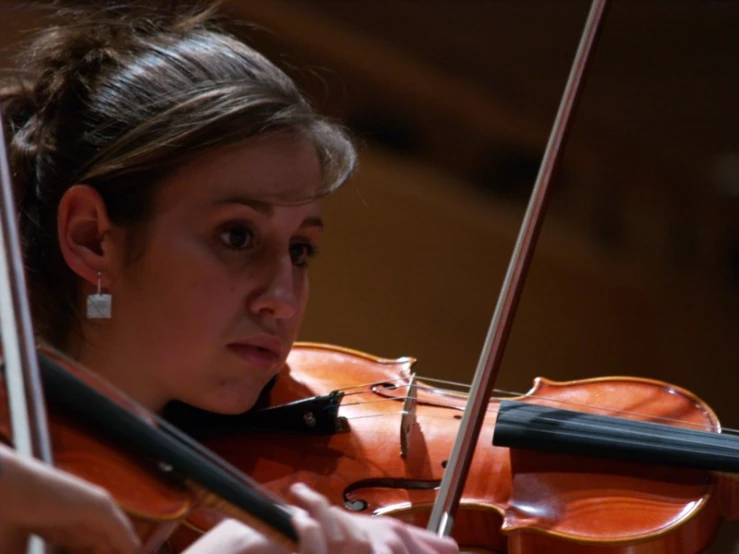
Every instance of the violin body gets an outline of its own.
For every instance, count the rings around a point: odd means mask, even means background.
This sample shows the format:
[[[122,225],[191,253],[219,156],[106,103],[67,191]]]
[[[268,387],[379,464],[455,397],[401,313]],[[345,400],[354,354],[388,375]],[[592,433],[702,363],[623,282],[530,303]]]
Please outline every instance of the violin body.
[[[243,432],[204,440],[205,445],[274,492],[286,498],[290,484],[304,482],[347,510],[374,515],[387,515],[425,527],[456,436],[466,400],[465,395],[418,384],[415,419],[405,437],[409,446],[406,456],[401,455],[402,410],[414,359],[387,360],[343,348],[304,343],[294,348],[281,375],[270,394],[270,406],[340,390],[345,392],[338,415],[348,419],[349,431],[326,436],[308,436]],[[553,453],[544,453],[493,446],[492,441],[497,415],[497,402],[491,401],[451,533],[464,550],[526,554],[546,552],[574,554],[609,553],[637,554],[652,553],[695,554],[708,546],[720,523],[717,482],[708,471]],[[598,413],[629,412],[629,417],[660,421],[664,417],[717,432],[718,420],[709,408],[689,392],[649,379],[606,378],[560,383],[537,379],[533,390],[518,399],[526,403],[563,402],[580,410]],[[213,527],[224,515],[219,509],[198,506],[188,517],[187,526],[198,533]],[[193,539],[178,533],[183,546]]]
[[[302,481],[327,496],[334,505],[369,515],[388,515],[422,527],[427,523],[448,458],[455,441],[467,396],[417,383],[412,403],[408,399],[414,359],[387,360],[347,349],[315,344],[297,344],[268,398],[272,406],[342,390],[339,416],[346,419],[346,431],[323,436],[240,431],[203,440],[204,445],[275,494],[288,499],[288,487]],[[699,553],[709,544],[720,522],[722,498],[714,475],[707,471],[555,453],[543,453],[492,445],[499,403],[490,401],[452,532],[463,550],[525,554],[545,552],[576,554],[613,553],[620,554]],[[167,539],[177,552],[226,517],[245,518],[242,511],[215,495],[205,494],[178,480],[161,468],[57,407],[57,400],[50,402],[50,430],[56,466],[108,490],[133,521],[149,553],[157,550]],[[646,379],[604,378],[557,384],[541,379],[518,401],[537,404],[562,403],[582,411],[610,414],[615,410],[632,418],[660,421],[667,417],[681,425],[719,431],[718,420],[710,409],[687,391]],[[0,438],[11,444],[7,401],[0,404]],[[90,377],[67,364],[66,369],[96,387]]]

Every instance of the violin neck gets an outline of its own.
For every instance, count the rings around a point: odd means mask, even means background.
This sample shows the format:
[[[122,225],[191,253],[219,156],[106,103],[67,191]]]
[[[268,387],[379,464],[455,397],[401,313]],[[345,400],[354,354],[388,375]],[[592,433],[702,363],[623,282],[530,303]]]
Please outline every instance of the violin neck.
[[[502,400],[494,433],[493,444],[498,446],[572,454],[655,464],[660,464],[709,470],[739,473],[739,441],[735,436],[674,426],[548,407],[518,401]]]

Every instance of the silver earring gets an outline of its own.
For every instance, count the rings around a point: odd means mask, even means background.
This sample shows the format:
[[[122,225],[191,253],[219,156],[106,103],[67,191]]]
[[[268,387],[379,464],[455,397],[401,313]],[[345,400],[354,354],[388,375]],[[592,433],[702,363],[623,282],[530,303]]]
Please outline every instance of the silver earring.
[[[87,299],[87,319],[107,319],[111,318],[112,312],[112,297],[110,294],[101,292],[101,273],[98,271],[97,278],[97,292],[88,296]]]

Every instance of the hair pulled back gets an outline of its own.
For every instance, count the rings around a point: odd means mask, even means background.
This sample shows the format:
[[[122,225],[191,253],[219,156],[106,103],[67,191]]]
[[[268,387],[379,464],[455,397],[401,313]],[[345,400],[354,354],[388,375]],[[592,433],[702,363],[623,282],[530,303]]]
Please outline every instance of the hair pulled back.
[[[40,336],[63,347],[71,330],[79,327],[77,278],[62,259],[57,236],[57,207],[66,190],[77,182],[91,185],[102,195],[112,223],[130,227],[147,223],[157,182],[173,169],[199,153],[277,129],[294,129],[313,142],[323,171],[324,182],[316,197],[331,192],[346,180],[356,164],[353,146],[341,128],[316,114],[289,77],[259,53],[219,27],[210,8],[178,14],[138,8],[134,11],[73,11],[74,22],[44,29],[20,58],[19,76],[0,90],[11,167],[20,214],[21,233],[35,325]]]

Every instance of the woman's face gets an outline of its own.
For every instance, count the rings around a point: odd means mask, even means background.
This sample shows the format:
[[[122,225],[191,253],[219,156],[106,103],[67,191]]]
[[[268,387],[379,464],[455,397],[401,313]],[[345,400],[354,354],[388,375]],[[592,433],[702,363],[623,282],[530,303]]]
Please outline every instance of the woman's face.
[[[322,231],[320,200],[298,205],[276,205],[274,200],[307,197],[321,184],[321,170],[312,144],[283,131],[203,154],[165,179],[156,195],[153,219],[146,225],[141,254],[131,264],[122,262],[112,280],[113,316],[102,324],[89,348],[90,365],[144,404],[155,410],[170,400],[179,400],[207,410],[236,414],[251,407],[265,384],[278,372],[296,338],[308,298],[308,266]]]

